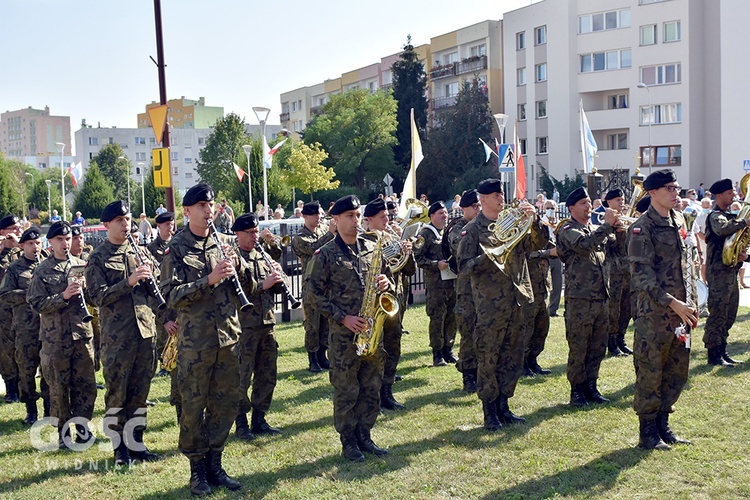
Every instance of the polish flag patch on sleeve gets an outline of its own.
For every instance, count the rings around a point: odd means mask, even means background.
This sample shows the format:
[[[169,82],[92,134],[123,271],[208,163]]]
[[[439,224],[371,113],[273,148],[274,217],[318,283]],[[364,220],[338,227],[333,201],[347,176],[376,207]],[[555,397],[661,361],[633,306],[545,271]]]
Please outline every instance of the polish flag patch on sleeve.
[[[632,231],[632,234],[636,235],[641,234],[641,228],[639,227],[634,227]]]

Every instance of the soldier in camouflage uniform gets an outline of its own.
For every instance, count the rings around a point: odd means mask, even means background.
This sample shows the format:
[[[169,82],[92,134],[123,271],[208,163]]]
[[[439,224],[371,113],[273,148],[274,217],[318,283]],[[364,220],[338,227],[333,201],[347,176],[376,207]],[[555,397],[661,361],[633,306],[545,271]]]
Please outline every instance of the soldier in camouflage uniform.
[[[15,333],[12,327],[3,329],[0,333],[0,371],[6,388],[5,403],[18,402],[18,366],[15,360]],[[0,278],[1,280],[9,265],[20,257],[22,253],[21,249],[16,246],[23,230],[16,215],[8,215],[0,219]],[[8,304],[0,304],[0,324],[10,325],[12,321],[12,307]]]
[[[660,170],[650,174],[643,184],[651,197],[651,207],[630,227],[628,252],[632,278],[632,287],[637,294],[634,351],[636,377],[633,407],[640,420],[640,446],[647,449],[669,449],[669,444],[690,443],[673,433],[669,425],[668,418],[687,380],[690,347],[679,328],[683,326],[687,333],[698,324],[698,312],[695,306],[697,297],[695,273],[688,274],[689,262],[684,244],[679,232],[683,225],[683,216],[673,209],[680,190],[673,170]]]
[[[424,240],[424,244],[414,252],[417,265],[424,270],[426,301],[426,306],[425,310],[430,319],[429,324],[429,339],[432,350],[434,366],[445,366],[449,363],[456,363],[456,359],[452,351],[457,328],[456,319],[454,310],[456,303],[455,279],[442,279],[441,272],[449,268],[448,260],[450,256],[446,255],[442,243],[443,231],[448,220],[448,214],[443,201],[438,201],[429,206],[428,213],[431,223],[423,227],[419,234]]]
[[[79,225],[71,225],[71,230],[72,240],[71,238],[70,254],[87,262],[93,249],[92,245],[85,244],[83,232],[83,227]],[[99,314],[99,309],[87,303],[89,311],[93,317],[91,323],[94,335],[93,339],[95,359],[94,367],[96,372],[101,368],[100,346],[101,348],[101,332]],[[103,389],[105,386],[97,384],[98,389]]]
[[[320,226],[320,216],[321,210],[318,201],[305,203],[302,210],[304,225],[297,235],[292,238],[292,246],[300,261],[303,276],[302,291],[304,297],[307,286],[308,264],[315,251],[334,238],[336,231],[335,223],[331,221],[328,227]],[[328,368],[329,364],[326,354],[328,347],[328,324],[326,318],[318,311],[313,308],[311,302],[303,300],[303,324],[305,331],[305,347],[308,352],[309,366],[309,371],[316,373]]]
[[[41,315],[39,335],[41,340],[40,362],[43,377],[49,386],[50,416],[58,419],[60,446],[64,446],[68,430],[65,425],[73,416],[91,420],[97,391],[94,372],[93,332],[90,324],[83,320],[88,311],[81,305],[82,283],[68,278],[69,271],[72,265],[84,266],[85,262],[75,257],[66,259],[71,240],[71,230],[68,222],[58,221],[51,225],[46,236],[54,254],[38,265],[32,275],[27,294],[27,300],[32,309]],[[84,425],[77,425],[77,440],[89,440],[88,432]]]
[[[231,251],[232,237],[220,234],[212,235],[208,221],[214,214],[214,192],[208,184],[197,184],[189,189],[183,198],[183,206],[189,219],[188,227],[173,237],[165,253],[162,265],[160,287],[169,307],[177,310],[178,340],[178,383],[182,406],[180,422],[179,450],[189,458],[191,471],[190,484],[192,494],[198,495],[209,494],[212,486],[221,485],[233,490],[239,489],[242,484],[227,475],[221,464],[224,447],[238,410],[240,377],[238,359],[234,347],[241,332],[238,314],[240,305],[237,291],[231,278],[236,272],[245,289],[252,290],[256,285],[247,274],[247,263]],[[222,249],[228,258],[223,258]]]
[[[148,451],[143,441],[144,426],[136,426],[130,435],[124,435],[123,431],[129,419],[137,417],[145,418],[146,404],[153,372],[154,359],[155,323],[152,299],[144,280],[151,278],[153,266],[146,255],[144,265],[139,265],[135,251],[141,251],[128,243],[128,237],[132,222],[129,206],[124,201],[116,201],[107,205],[102,212],[100,219],[107,229],[107,239],[92,252],[86,267],[85,278],[92,303],[99,308],[102,332],[101,353],[103,372],[106,387],[105,400],[107,414],[113,421],[105,432],[113,440],[115,463],[126,464],[133,458],[146,461],[157,460],[158,456]]]
[[[524,372],[525,376],[546,375],[551,374],[550,370],[542,368],[538,362],[538,357],[544,349],[550,325],[549,300],[549,293],[552,287],[550,268],[550,261],[557,258],[557,248],[549,239],[549,232],[546,227],[542,235],[549,240],[545,249],[530,251],[527,256],[530,278],[532,285],[534,301],[526,308],[526,323],[528,331],[528,341],[525,349],[524,362]]]
[[[601,395],[597,388],[597,383],[600,365],[606,353],[608,329],[608,267],[605,261],[604,247],[615,238],[613,233],[616,220],[616,211],[606,208],[603,224],[597,227],[590,224],[589,213],[592,203],[585,188],[578,188],[569,195],[566,202],[572,218],[559,229],[557,236],[558,254],[565,265],[565,314],[566,336],[569,347],[567,377],[571,387],[570,403],[574,406],[582,406],[590,403],[604,403],[610,401]]]
[[[163,212],[157,215],[155,221],[157,228],[157,235],[147,246],[147,248],[155,260],[160,264],[163,260],[163,255],[174,232],[174,214],[171,212]],[[164,349],[168,336],[172,336],[177,334],[177,326],[175,322],[176,316],[176,312],[168,308],[166,308],[161,311],[157,312],[158,317],[156,323],[157,332],[155,365],[158,365],[158,360]],[[176,390],[176,373],[172,378],[172,392],[170,398],[170,403],[177,408],[179,408],[179,400]],[[156,376],[165,376],[170,375],[168,371],[162,367]]]
[[[521,203],[520,208],[528,215],[535,218],[531,226],[531,233],[524,236],[510,252],[505,254],[502,265],[485,253],[484,248],[490,249],[497,246],[497,240],[488,225],[495,223],[504,206],[501,180],[497,179],[487,179],[479,183],[478,190],[482,211],[464,227],[458,249],[458,266],[461,273],[467,272],[471,279],[471,286],[476,314],[475,341],[478,368],[477,393],[483,405],[484,427],[490,431],[497,431],[504,423],[508,424],[526,422],[523,418],[516,416],[509,408],[508,399],[513,397],[518,380],[523,371],[524,350],[527,342],[523,308],[533,301],[533,293],[525,254],[534,249],[543,248],[546,242],[545,229],[539,221],[534,207],[526,202]]]
[[[329,376],[334,389],[334,425],[341,438],[343,457],[353,461],[364,461],[363,451],[381,456],[387,453],[386,449],[378,447],[371,439],[371,430],[375,423],[380,409],[380,390],[384,367],[384,352],[381,344],[376,355],[366,357],[358,356],[354,341],[356,332],[364,330],[368,325],[366,319],[359,316],[367,280],[376,285],[380,291],[394,290],[385,261],[380,269],[370,269],[376,243],[358,234],[360,211],[359,200],[354,196],[345,196],[337,201],[330,211],[337,225],[338,233],[335,239],[318,250],[309,265],[309,281],[304,298],[329,319],[331,366]]]
[[[459,332],[461,336],[458,361],[456,365],[457,370],[462,373],[463,381],[463,391],[473,394],[477,389],[477,363],[474,334],[476,319],[476,313],[473,300],[470,274],[464,270],[459,270],[456,282],[456,304],[454,309]],[[472,189],[463,193],[459,202],[463,215],[448,228],[448,238],[450,245],[452,260],[455,263],[458,255],[458,247],[464,227],[478,215],[480,209],[479,198],[476,190]]]
[[[735,194],[731,179],[724,179],[714,183],[709,190],[715,196],[715,204],[706,221],[705,236],[707,246],[706,271],[707,284],[709,289],[708,300],[709,316],[705,324],[703,341],[708,353],[708,361],[709,365],[732,366],[741,362],[730,357],[727,352],[727,344],[729,332],[735,321],[739,304],[739,293],[738,272],[743,263],[730,266],[723,265],[722,254],[725,241],[731,235],[750,225],[750,219],[739,219],[729,211]],[[743,253],[741,257],[743,261],[747,256]]]
[[[40,394],[36,389],[36,376],[40,363],[39,314],[33,311],[26,301],[26,296],[33,271],[41,260],[42,245],[41,230],[35,225],[22,233],[19,243],[24,254],[9,266],[0,285],[0,302],[13,306],[13,318],[11,328],[16,332],[15,345],[15,357],[19,370],[19,378],[20,400],[25,403],[27,413],[23,423],[31,426],[38,418],[37,404]],[[45,416],[49,415],[49,394],[47,382],[42,377],[40,384]]]

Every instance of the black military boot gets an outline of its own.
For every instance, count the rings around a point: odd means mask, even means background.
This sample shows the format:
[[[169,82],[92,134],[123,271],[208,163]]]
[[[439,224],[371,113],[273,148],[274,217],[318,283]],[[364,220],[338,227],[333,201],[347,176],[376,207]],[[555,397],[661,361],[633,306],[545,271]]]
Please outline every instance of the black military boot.
[[[356,462],[361,462],[365,460],[365,456],[357,445],[356,429],[354,434],[342,434],[340,438],[342,445],[342,455],[348,460]]]
[[[49,417],[50,415],[50,402],[48,398],[46,399],[43,398],[43,417]]]
[[[640,423],[640,437],[638,447],[649,450],[655,449],[662,450],[670,450],[671,448],[668,444],[663,441],[657,429],[656,420],[654,419],[646,419],[643,417],[639,417]]]
[[[527,358],[527,363],[529,367],[535,374],[542,375],[548,375],[552,373],[551,370],[542,368],[538,363],[536,356],[529,355]]]
[[[323,346],[318,350],[317,354],[317,358],[318,364],[322,370],[330,370],[330,364],[328,359],[326,355],[327,347]]]
[[[206,462],[204,458],[190,458],[190,468],[191,472],[189,485],[191,490],[191,495],[198,496],[210,495],[212,491],[207,480],[207,475]]]
[[[143,434],[146,427],[138,426],[132,432],[133,442],[129,447],[129,451],[131,458],[147,462],[160,460],[159,455],[148,450],[148,449],[143,441]]]
[[[114,462],[116,466],[121,466],[130,465],[131,461],[131,457],[126,444],[121,434],[120,437],[120,444],[114,448]]]
[[[37,408],[36,401],[28,401],[25,403],[26,409],[26,416],[23,421],[23,424],[29,426],[33,425],[37,421],[38,417],[38,413]]]
[[[670,445],[677,444],[693,444],[688,440],[684,439],[675,434],[670,427],[668,422],[669,416],[669,412],[657,412],[656,424],[657,430],[659,435],[664,442]]]
[[[571,384],[570,404],[575,407],[579,407],[586,406],[588,403],[584,390],[585,384]]]
[[[251,431],[248,424],[247,417],[246,413],[241,412],[236,416],[235,423],[235,435],[240,439],[247,440],[251,440],[255,439],[255,435]]]
[[[730,357],[727,352],[727,344],[725,341],[721,346],[721,356],[724,361],[733,365],[741,364],[744,362],[736,360]]]
[[[626,356],[619,348],[617,341],[616,336],[610,335],[608,339],[608,352],[611,357],[615,357]]]
[[[207,481],[210,486],[222,486],[232,491],[240,490],[241,484],[236,480],[228,475],[222,466],[222,452],[220,451],[210,450],[207,454],[205,459],[207,472],[206,475]]]
[[[322,369],[318,361],[317,352],[308,352],[309,365],[308,370],[313,373],[318,373],[322,371]]]
[[[93,435],[87,426],[82,424],[75,424],[76,433],[75,442],[80,444],[87,443],[91,440],[95,439]]]
[[[375,444],[371,438],[370,430],[361,425],[357,425],[357,444],[360,450],[375,455],[379,457],[388,454],[388,450],[380,447]]]
[[[442,356],[446,363],[455,364],[458,360],[452,351],[452,347],[448,346],[445,346],[442,350]]]
[[[530,367],[526,358],[524,360],[523,370],[523,374],[521,374],[525,377],[533,378],[536,374],[534,372]]]
[[[731,367],[735,365],[725,360],[722,355],[722,346],[717,347],[709,348],[708,351],[708,364],[716,366]]]
[[[462,374],[463,376],[463,391],[470,393],[474,393],[477,391],[476,378],[476,369],[472,370],[464,370]]]
[[[273,435],[282,433],[280,429],[270,426],[265,419],[265,412],[255,409],[254,409],[252,413],[251,420],[251,432],[255,434],[269,434]]]
[[[509,408],[508,402],[508,398],[501,394],[495,402],[496,410],[499,420],[504,424],[508,424],[525,423],[527,419],[518,416],[513,413]]]
[[[495,402],[490,402],[482,400],[483,411],[484,417],[484,428],[489,431],[493,432],[499,430],[502,426],[497,414]]]
[[[624,338],[625,335],[626,334],[622,333],[617,335],[616,341],[620,351],[625,354],[628,355],[634,354],[631,348],[627,345]]]
[[[611,401],[606,398],[598,391],[597,386],[597,379],[590,379],[585,385],[584,395],[588,402],[598,404],[607,403]]]
[[[442,350],[440,349],[433,349],[433,366],[447,366],[447,362],[445,361],[443,357]]]
[[[19,401],[18,386],[17,379],[13,379],[5,383],[6,388],[5,403],[18,403]]]
[[[392,390],[392,384],[384,384],[381,386],[380,397],[380,404],[381,408],[389,410],[398,410],[403,409],[406,407],[397,401],[393,395]]]
[[[69,443],[73,443],[70,437],[70,426],[66,425],[61,426],[63,427],[58,427],[58,450],[67,450],[69,449],[65,441],[66,436]]]

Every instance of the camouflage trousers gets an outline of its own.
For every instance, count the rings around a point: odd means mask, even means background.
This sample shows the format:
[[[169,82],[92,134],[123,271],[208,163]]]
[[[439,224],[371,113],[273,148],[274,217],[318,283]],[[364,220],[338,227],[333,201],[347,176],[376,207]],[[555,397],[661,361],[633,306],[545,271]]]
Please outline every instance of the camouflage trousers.
[[[337,432],[343,436],[354,434],[358,424],[370,429],[374,426],[380,409],[380,391],[383,375],[385,354],[382,350],[376,355],[370,358],[364,358],[357,355],[352,332],[340,325],[332,325],[330,337],[330,362],[329,379],[333,387],[334,425]]]
[[[549,295],[549,305],[548,305],[550,314],[556,314],[559,308],[563,281],[563,274],[562,263],[559,258],[550,258],[549,261],[552,286]]]
[[[468,300],[458,297],[455,309],[455,313],[458,329],[460,335],[459,358],[456,367],[459,372],[471,371],[477,369],[477,360],[475,342],[476,313],[473,304],[471,295],[469,295]]]
[[[513,396],[518,381],[523,371],[523,359],[526,342],[526,331],[523,319],[523,308],[515,305],[502,312],[505,314],[493,316],[490,329],[477,325],[475,332],[475,339],[477,362],[477,392],[480,400],[491,402],[497,399],[501,394],[509,398]],[[488,323],[486,318],[483,322]]]
[[[195,351],[178,350],[178,382],[180,395],[182,402],[182,413],[180,421],[179,450],[189,458],[202,458],[209,450],[221,452],[224,446],[238,410],[239,388],[240,383],[238,358],[233,346]]]
[[[170,405],[175,406],[182,406],[179,389],[178,369],[175,367],[170,373]]]
[[[384,369],[382,384],[391,385],[395,382],[395,376],[398,364],[401,354],[401,348],[402,328],[400,319],[398,314],[393,317],[387,317],[384,323],[383,332],[383,348],[385,352]]]
[[[399,306],[399,316],[401,324],[403,325],[403,320],[405,312],[408,307],[409,298],[411,289],[411,277],[399,272],[393,280],[398,280],[397,285],[399,285],[397,291],[397,295]]]
[[[656,417],[657,412],[671,412],[687,381],[690,351],[677,338],[673,332],[680,323],[679,318],[673,319],[667,313],[659,314],[654,313],[638,318],[635,323],[634,361],[636,376],[633,408],[637,414],[648,419]]]
[[[550,323],[550,315],[546,298],[537,298],[533,303],[523,307],[526,312],[526,327],[528,331],[527,339],[527,344],[525,350],[525,357],[533,358],[537,358],[544,349],[549,331]]]
[[[327,319],[323,316],[311,305],[307,302],[303,300],[303,305],[304,319],[303,324],[305,332],[305,347],[308,352],[316,352],[322,348],[328,347],[329,328]]]
[[[43,376],[49,387],[50,409],[50,416],[59,418],[59,428],[72,417],[92,418],[97,391],[94,370],[94,357],[92,339],[73,340],[70,338],[61,343],[42,342],[40,361]]]
[[[631,318],[630,273],[610,273],[610,297],[608,302],[609,316],[609,337],[617,337],[620,335],[624,335]]]
[[[704,329],[703,342],[706,349],[716,348],[727,342],[729,331],[735,322],[739,303],[739,285],[737,277],[738,271],[731,269],[720,272],[707,272],[707,283],[709,290],[707,306],[709,311],[709,316],[706,321]]]
[[[582,384],[589,380],[594,380],[598,378],[600,365],[606,354],[608,331],[608,301],[566,297],[565,312],[566,337],[569,347],[569,353],[567,367],[567,377],[570,383],[574,385]]]
[[[15,358],[15,330],[9,326],[12,322],[12,309],[5,306],[0,306],[0,325],[7,325],[0,332],[0,374],[6,384],[16,381],[18,376],[18,367]]]
[[[162,353],[166,344],[168,336],[163,324],[157,319],[156,324],[156,332],[155,353],[153,366],[154,372],[157,372],[159,369],[161,357],[161,353]]]
[[[238,356],[240,378],[239,413],[247,413],[252,409],[267,412],[270,407],[277,382],[277,369],[278,345],[274,333],[274,325],[263,325],[255,327],[243,327],[239,341],[236,345]],[[248,391],[252,385],[252,390],[250,398],[248,398]]]
[[[121,434],[124,426],[129,419],[135,416],[145,417],[146,400],[147,400],[153,375],[154,337],[143,338],[136,332],[137,337],[120,342],[103,341],[101,347],[102,365],[106,388],[105,397],[105,405],[109,418],[116,417],[116,421],[112,422],[108,426],[111,431]]]
[[[452,348],[455,341],[457,327],[456,318],[454,310],[456,302],[456,293],[454,287],[448,288],[435,288],[426,290],[426,306],[425,311],[429,318],[429,333],[430,347],[434,350],[440,350],[444,348]]]
[[[20,402],[34,402],[39,399],[40,394],[36,389],[36,375],[40,365],[40,356],[41,342],[39,339],[39,331],[37,329],[29,331],[17,330],[15,346],[15,352],[16,362],[19,368],[19,374],[18,383],[20,392],[19,396]],[[46,400],[49,399],[49,387],[43,376],[40,381],[40,385],[41,397]]]

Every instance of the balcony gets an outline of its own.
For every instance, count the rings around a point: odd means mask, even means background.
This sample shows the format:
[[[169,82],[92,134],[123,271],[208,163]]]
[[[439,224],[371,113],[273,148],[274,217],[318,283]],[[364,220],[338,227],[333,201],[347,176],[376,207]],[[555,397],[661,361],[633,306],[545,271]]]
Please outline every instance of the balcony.
[[[450,77],[456,75],[455,69],[457,63],[450,63],[448,64],[435,66],[430,72],[430,79],[433,80]]]
[[[456,95],[450,96],[438,97],[431,99],[430,104],[433,111],[454,106],[456,102]]]
[[[382,85],[381,84],[380,90],[389,91],[387,90],[393,89],[393,83],[386,83]]]
[[[469,73],[473,73],[487,69],[487,56],[474,56],[467,58],[463,59],[461,62],[456,64],[456,74],[459,75]]]
[[[318,105],[320,106],[314,106],[310,108],[310,113],[311,117],[315,117],[319,115],[321,113],[323,105]]]
[[[290,113],[288,112],[284,112],[280,113],[280,122],[284,122],[289,121],[290,117]]]

